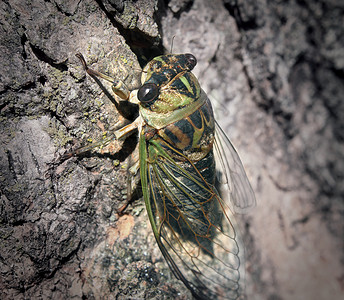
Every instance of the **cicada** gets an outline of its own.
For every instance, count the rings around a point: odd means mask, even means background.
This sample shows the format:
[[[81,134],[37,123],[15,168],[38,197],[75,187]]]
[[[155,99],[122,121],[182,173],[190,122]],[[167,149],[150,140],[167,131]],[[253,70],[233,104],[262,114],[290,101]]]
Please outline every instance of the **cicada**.
[[[139,159],[131,169],[140,171],[142,192],[149,220],[157,243],[170,268],[176,277],[182,281],[196,299],[244,299],[244,248],[234,217],[234,213],[255,205],[255,197],[238,154],[230,141],[215,120],[211,103],[192,71],[198,61],[192,54],[164,55],[156,57],[143,69],[140,88],[130,92],[123,82],[112,78],[88,68],[81,54],[77,54],[87,72],[93,76],[97,76],[112,82],[112,90],[119,98],[139,105],[139,116],[130,124],[114,132],[114,139],[122,139],[135,130],[139,131]]]

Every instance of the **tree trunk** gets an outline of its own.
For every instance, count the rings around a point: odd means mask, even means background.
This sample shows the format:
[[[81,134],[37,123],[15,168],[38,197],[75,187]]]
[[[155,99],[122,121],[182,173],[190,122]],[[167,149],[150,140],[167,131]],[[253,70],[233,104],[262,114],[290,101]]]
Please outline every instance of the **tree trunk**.
[[[187,0],[83,1],[5,0],[0,3],[0,20],[1,40],[0,63],[1,130],[0,165],[1,202],[0,299],[191,299],[185,286],[173,277],[160,253],[152,235],[142,198],[131,204],[122,217],[117,210],[125,203],[127,187],[127,167],[136,144],[135,137],[115,145],[111,152],[94,153],[61,161],[61,155],[93,140],[101,140],[105,132],[110,132],[125,122],[107,95],[110,85],[105,82],[103,88],[86,74],[75,54],[81,51],[92,68],[124,81],[132,89],[139,87],[141,67],[155,56],[165,53],[193,53],[199,60],[194,72],[214,104],[218,119],[240,154],[256,195],[258,205],[246,214],[238,216],[246,246],[247,299],[342,299],[344,292],[344,204],[344,146],[344,103],[341,98],[344,93],[344,31],[342,23],[344,8],[342,1]]]

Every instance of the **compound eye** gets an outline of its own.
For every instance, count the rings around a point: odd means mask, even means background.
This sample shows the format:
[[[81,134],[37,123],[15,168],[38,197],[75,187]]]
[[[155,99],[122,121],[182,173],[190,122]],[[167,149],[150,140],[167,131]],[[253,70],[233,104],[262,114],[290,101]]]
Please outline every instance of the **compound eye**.
[[[157,97],[159,93],[159,90],[156,84],[152,83],[146,83],[148,84],[144,84],[138,91],[138,92],[137,96],[139,101],[145,103],[153,102]]]
[[[187,53],[189,54],[185,54],[185,57],[187,62],[187,66],[190,71],[196,66],[197,62],[197,60],[195,56],[194,55]]]

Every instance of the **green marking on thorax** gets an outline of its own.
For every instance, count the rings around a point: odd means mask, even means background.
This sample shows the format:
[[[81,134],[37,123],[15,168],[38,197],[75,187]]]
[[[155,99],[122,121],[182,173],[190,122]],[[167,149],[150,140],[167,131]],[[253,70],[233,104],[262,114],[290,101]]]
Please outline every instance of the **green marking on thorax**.
[[[152,60],[159,61],[166,64],[166,63],[162,58],[162,56],[157,56],[159,57],[156,57]]]
[[[179,78],[184,85],[185,85],[189,92],[193,95],[193,90],[189,82],[184,76],[180,76]]]

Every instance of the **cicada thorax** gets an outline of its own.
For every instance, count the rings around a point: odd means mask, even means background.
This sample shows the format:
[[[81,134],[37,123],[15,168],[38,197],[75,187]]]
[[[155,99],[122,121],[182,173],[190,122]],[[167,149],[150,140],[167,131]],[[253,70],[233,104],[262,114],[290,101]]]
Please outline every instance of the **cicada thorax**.
[[[194,242],[203,243],[203,248],[210,248],[206,244],[211,233],[211,223],[215,222],[216,205],[214,189],[215,179],[215,165],[213,149],[215,125],[211,104],[206,94],[202,91],[196,78],[190,71],[189,67],[184,67],[180,61],[176,62],[176,56],[163,56],[155,59],[148,71],[144,86],[154,84],[158,89],[154,91],[155,99],[147,102],[141,101],[140,111],[145,123],[143,130],[146,141],[149,164],[148,172],[160,175],[156,180],[164,181],[162,185],[166,190],[160,191],[151,197],[159,208],[160,214],[173,229]],[[164,154],[158,149],[157,144],[163,149]],[[184,174],[193,174],[191,178]],[[184,218],[179,218],[183,214]]]
[[[215,126],[214,121],[212,108],[209,99],[206,99],[203,105],[185,117],[158,130],[157,134],[161,140],[161,144],[167,144],[178,150],[183,152],[183,153],[190,161],[195,162],[202,160],[213,148]],[[175,154],[175,151],[169,152],[177,159],[182,159]],[[170,147],[166,146],[167,150]]]
[[[192,55],[169,55],[157,57],[150,62],[144,73],[143,84],[138,93],[138,97],[140,101],[140,113],[146,126],[156,130],[155,139],[164,146],[171,156],[177,160],[186,160],[178,155],[178,152],[182,152],[184,157],[193,162],[201,161],[212,149],[215,136],[215,126],[213,112],[211,104],[205,92],[201,89],[197,79],[191,72],[193,66],[187,57],[195,59]],[[147,134],[148,139],[152,139],[151,132]],[[196,64],[196,60],[192,63]]]

